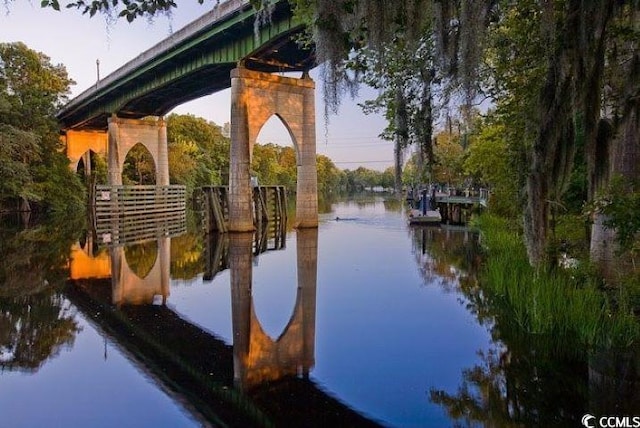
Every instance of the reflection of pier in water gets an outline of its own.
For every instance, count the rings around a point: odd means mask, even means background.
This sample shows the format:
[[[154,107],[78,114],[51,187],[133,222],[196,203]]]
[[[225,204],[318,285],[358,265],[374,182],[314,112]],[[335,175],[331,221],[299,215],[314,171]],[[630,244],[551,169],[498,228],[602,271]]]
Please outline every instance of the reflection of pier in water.
[[[284,425],[307,426],[379,426],[328,394],[308,376],[314,364],[316,284],[317,272],[317,229],[303,229],[296,232],[298,292],[290,321],[277,340],[271,339],[262,329],[254,311],[252,296],[252,260],[256,252],[283,244],[284,240],[255,238],[253,233],[216,236],[210,243],[208,266],[229,266],[231,279],[232,313],[234,343],[231,347],[213,334],[185,320],[165,305],[151,299],[133,299],[137,292],[117,293],[117,289],[124,289],[118,281],[125,280],[126,257],[111,263],[124,273],[108,282],[104,277],[91,280],[76,278],[66,292],[69,299],[93,322],[143,371],[199,420],[207,424],[239,426],[263,426]],[[158,244],[159,260],[169,253],[170,239]]]

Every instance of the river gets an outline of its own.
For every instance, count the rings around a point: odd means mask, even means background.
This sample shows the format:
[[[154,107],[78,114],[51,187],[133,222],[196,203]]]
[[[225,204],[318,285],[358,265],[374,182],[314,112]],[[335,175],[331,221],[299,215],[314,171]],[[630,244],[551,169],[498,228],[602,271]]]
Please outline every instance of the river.
[[[640,401],[634,385],[607,374],[608,367],[634,364],[615,356],[581,352],[574,349],[548,351],[548,346],[509,333],[509,324],[484,296],[476,278],[481,264],[477,233],[458,227],[409,227],[402,203],[378,195],[336,203],[324,209],[318,230],[289,230],[277,239],[245,234],[206,237],[190,220],[183,230],[136,245],[102,243],[78,234],[79,226],[70,224],[25,228],[4,222],[0,239],[0,427],[74,426],[85,427],[276,426],[342,426],[445,427],[458,424],[474,426],[579,426],[584,414],[629,414]]]

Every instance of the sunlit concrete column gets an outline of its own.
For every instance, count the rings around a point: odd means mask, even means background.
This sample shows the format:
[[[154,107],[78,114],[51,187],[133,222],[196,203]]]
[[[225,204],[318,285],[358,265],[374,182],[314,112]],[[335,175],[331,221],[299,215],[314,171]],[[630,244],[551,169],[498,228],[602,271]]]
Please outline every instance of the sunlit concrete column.
[[[316,160],[316,137],[315,114],[315,86],[307,87],[303,94],[302,138],[298,148],[299,152],[298,157],[299,161],[297,173],[296,217],[296,227],[300,228],[313,227],[318,227],[317,171]],[[305,74],[304,80],[313,81]]]
[[[108,119],[108,150],[107,154],[108,174],[108,185],[122,185],[122,173],[121,166],[124,162],[124,159],[120,160],[119,131],[119,123],[118,118],[114,115]]]
[[[157,155],[156,176],[156,185],[169,185],[169,172],[168,151],[167,128],[166,122],[164,118],[160,117],[157,122],[158,130],[157,149],[158,157]]]
[[[231,135],[230,158],[229,193],[229,230],[233,232],[242,232],[254,230],[252,207],[252,197],[250,183],[250,176],[251,148],[249,136],[249,115],[248,100],[250,96],[246,90],[245,78],[241,76],[239,68],[231,71]]]
[[[231,148],[229,228],[232,231],[248,231],[254,229],[250,183],[250,167],[252,147],[261,128],[271,116],[277,115],[283,122],[293,140],[296,151],[298,171],[296,227],[318,227],[317,200],[317,181],[315,123],[315,83],[305,72],[302,78],[294,78],[253,71],[240,67],[231,71],[232,90],[231,123]]]
[[[233,346],[234,374],[234,381],[237,387],[243,387],[247,366],[250,345],[251,311],[252,298],[251,294],[252,282],[252,254],[253,232],[229,234],[229,262],[231,286]]]

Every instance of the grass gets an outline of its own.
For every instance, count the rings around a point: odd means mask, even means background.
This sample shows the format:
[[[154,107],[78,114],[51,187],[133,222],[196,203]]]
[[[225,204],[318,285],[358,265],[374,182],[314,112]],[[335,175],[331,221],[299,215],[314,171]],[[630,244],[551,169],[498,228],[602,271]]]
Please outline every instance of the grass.
[[[482,234],[481,241],[487,253],[485,266],[481,279],[483,289],[493,301],[506,307],[511,323],[515,323],[524,333],[554,337],[560,340],[569,339],[585,345],[600,347],[628,347],[640,340],[640,322],[634,314],[633,303],[623,296],[615,299],[615,304],[606,292],[598,288],[597,282],[587,271],[589,267],[580,267],[575,271],[534,269],[529,265],[521,234],[505,220],[485,215],[476,220]]]

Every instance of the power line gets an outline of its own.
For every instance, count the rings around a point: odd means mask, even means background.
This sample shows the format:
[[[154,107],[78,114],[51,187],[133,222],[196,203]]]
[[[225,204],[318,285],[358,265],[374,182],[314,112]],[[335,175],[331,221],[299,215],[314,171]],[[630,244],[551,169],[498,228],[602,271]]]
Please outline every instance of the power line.
[[[326,147],[347,146],[351,147],[366,146],[378,146],[383,147],[392,145],[393,143],[389,141],[373,142],[367,138],[362,138],[357,141],[353,139],[354,142],[341,142],[347,139],[335,139],[330,142],[326,143],[321,142],[317,143],[317,147]],[[288,145],[293,144],[292,140],[274,139],[266,139],[257,141],[259,144],[284,144]]]
[[[392,160],[361,160],[357,161],[333,161],[334,164],[345,164],[364,163],[388,163],[395,162]]]

